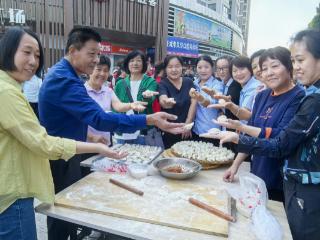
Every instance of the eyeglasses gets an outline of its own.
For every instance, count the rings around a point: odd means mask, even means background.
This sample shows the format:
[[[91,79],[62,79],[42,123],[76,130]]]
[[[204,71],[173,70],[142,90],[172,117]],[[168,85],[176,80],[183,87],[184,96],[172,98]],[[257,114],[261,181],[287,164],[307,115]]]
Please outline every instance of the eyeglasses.
[[[216,70],[217,72],[224,71],[228,70],[230,68],[226,66],[227,67],[216,68]]]

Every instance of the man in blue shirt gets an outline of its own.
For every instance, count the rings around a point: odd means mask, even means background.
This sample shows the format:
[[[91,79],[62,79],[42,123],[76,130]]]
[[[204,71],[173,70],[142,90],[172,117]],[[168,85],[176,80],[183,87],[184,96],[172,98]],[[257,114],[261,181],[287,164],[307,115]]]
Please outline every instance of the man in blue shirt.
[[[88,125],[98,130],[113,132],[134,132],[137,130],[146,128],[147,125],[154,125],[165,131],[178,134],[182,132],[182,128],[183,124],[177,123],[171,123],[166,120],[175,120],[176,116],[161,112],[148,115],[133,115],[129,116],[124,114],[107,113],[88,95],[83,83],[79,77],[82,74],[91,74],[99,60],[98,56],[100,51],[100,47],[101,37],[97,32],[89,28],[75,28],[69,33],[66,48],[66,56],[53,66],[47,74],[39,93],[39,111],[40,121],[50,135],[69,138],[80,141],[86,141]],[[56,193],[69,186],[81,178],[81,172],[80,165],[81,157],[78,155],[66,162],[63,160],[51,161],[51,167]],[[76,233],[76,229],[75,225],[61,221],[48,218],[48,240],[57,239],[61,240],[75,237]],[[119,154],[116,151],[112,154]]]

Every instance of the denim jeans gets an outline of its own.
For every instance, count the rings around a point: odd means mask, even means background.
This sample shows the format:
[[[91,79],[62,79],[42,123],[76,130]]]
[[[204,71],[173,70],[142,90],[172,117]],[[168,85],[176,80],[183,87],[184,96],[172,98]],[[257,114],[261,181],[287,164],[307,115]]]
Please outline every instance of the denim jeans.
[[[33,198],[26,198],[24,199],[20,199],[16,200],[13,204],[2,213],[0,215],[0,240],[36,240],[37,238],[36,231],[35,216],[33,204]]]

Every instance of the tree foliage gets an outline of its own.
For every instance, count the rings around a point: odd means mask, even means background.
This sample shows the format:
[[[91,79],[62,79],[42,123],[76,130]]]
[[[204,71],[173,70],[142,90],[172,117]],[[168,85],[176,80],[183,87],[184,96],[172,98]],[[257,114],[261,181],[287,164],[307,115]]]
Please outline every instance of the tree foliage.
[[[316,14],[308,25],[309,28],[311,29],[315,29],[320,30],[320,3],[318,8],[317,6],[317,12]]]

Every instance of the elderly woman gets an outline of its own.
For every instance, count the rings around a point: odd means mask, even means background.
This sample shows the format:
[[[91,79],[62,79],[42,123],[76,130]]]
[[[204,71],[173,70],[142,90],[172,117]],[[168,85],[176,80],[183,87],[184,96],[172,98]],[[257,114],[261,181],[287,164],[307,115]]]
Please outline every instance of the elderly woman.
[[[46,203],[53,203],[54,197],[54,187],[48,159],[63,159],[67,160],[77,153],[99,153],[111,157],[120,158],[124,156],[110,150],[105,144],[87,143],[79,142],[63,138],[49,136],[43,127],[41,127],[38,120],[26,98],[23,96],[21,84],[30,79],[35,74],[39,76],[43,67],[43,52],[41,44],[38,38],[33,32],[19,28],[12,28],[5,33],[0,42],[0,137],[0,215],[0,240],[13,239],[17,240],[24,239],[36,239],[36,229],[33,202],[34,197]]]
[[[111,63],[109,58],[104,55],[100,55],[98,63],[93,72],[90,76],[89,80],[85,84],[85,86],[89,96],[95,100],[101,107],[106,112],[114,110],[120,112],[126,112],[131,110],[141,112],[143,112],[145,109],[146,102],[136,102],[122,103],[115,94],[112,89],[105,85],[109,75]],[[89,126],[88,129],[88,142],[101,142],[110,146],[111,142],[110,132],[99,131]]]
[[[266,50],[260,57],[260,62],[263,77],[268,88],[260,93],[256,96],[256,101],[253,108],[252,115],[247,125],[242,124],[238,121],[229,120],[225,123],[221,123],[223,126],[240,131],[254,137],[262,137],[271,138],[277,136],[281,130],[285,128],[293,117],[301,100],[305,95],[303,89],[299,86],[295,86],[292,79],[292,75],[293,67],[291,61],[290,51],[282,47],[277,47]],[[267,186],[269,198],[273,200],[283,201],[283,188],[281,172],[284,158],[273,158],[252,154],[251,165],[251,172],[263,179]],[[235,175],[241,163],[246,159],[248,155],[244,153],[239,153],[232,165],[224,174],[224,180],[229,181],[233,181]]]
[[[289,223],[294,240],[306,239],[311,240],[318,240],[320,235],[320,193],[319,189],[320,179],[320,153],[319,149],[320,143],[320,58],[320,32],[313,30],[306,30],[298,33],[294,38],[291,51],[292,62],[297,76],[300,81],[306,88],[306,96],[300,103],[295,114],[287,127],[282,130],[278,135],[271,139],[251,137],[244,135],[239,135],[233,132],[222,132],[211,137],[220,139],[222,143],[231,141],[238,144],[238,150],[242,152],[262,155],[275,158],[286,158],[283,169],[284,181],[285,207]]]
[[[115,93],[121,102],[126,103],[130,103],[138,101],[147,103],[146,109],[142,111],[129,110],[126,114],[137,114],[141,113],[148,114],[153,114],[152,105],[158,93],[156,88],[158,88],[157,83],[154,78],[148,76],[145,73],[147,69],[147,62],[146,57],[144,53],[138,50],[134,50],[127,55],[123,63],[125,72],[128,74],[124,79],[119,79],[115,87]],[[146,136],[155,133],[156,129],[154,127],[150,127],[147,131],[142,132],[138,131],[132,134],[116,134],[115,136],[119,143],[125,143],[148,144]]]

